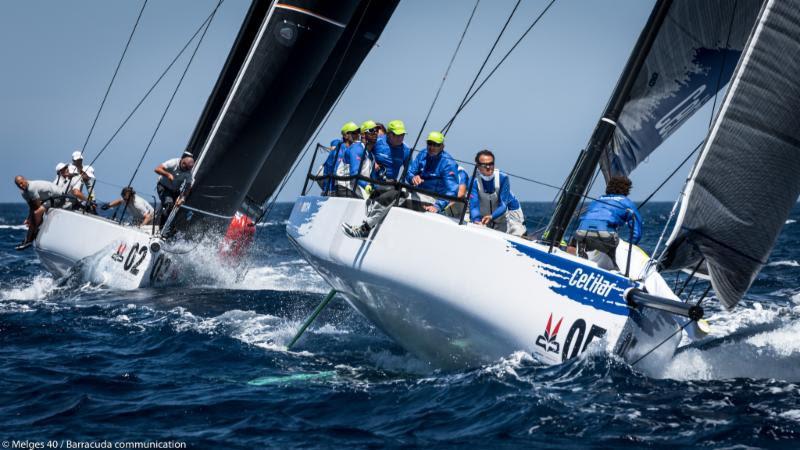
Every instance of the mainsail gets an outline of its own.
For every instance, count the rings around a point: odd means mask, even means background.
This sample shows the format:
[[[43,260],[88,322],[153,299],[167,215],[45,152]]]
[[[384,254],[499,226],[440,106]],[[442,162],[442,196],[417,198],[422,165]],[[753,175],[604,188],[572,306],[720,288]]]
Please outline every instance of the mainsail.
[[[359,0],[328,1],[322,0],[285,0],[280,2],[274,1],[266,9],[263,2],[256,2],[249,11],[245,23],[190,143],[193,151],[202,143],[194,170],[194,183],[184,203],[174,214],[172,229],[179,231],[205,228],[200,224],[209,222],[223,225],[237,210],[267,157],[268,151],[276,142],[310,85],[316,78],[356,11]],[[255,22],[258,26],[257,32],[252,32]]]
[[[319,74],[303,98],[277,142],[270,150],[266,160],[251,187],[245,201],[248,210],[254,211],[270,197],[284,177],[317,126],[352,78],[381,34],[400,0],[361,0],[351,20]]]
[[[613,136],[606,148],[600,165],[607,180],[611,175],[628,175],[668,137],[720,90],[729,80],[758,14],[762,0],[673,0],[666,19],[661,26],[617,121]]]
[[[750,286],[766,260],[789,213],[800,193],[800,79],[800,10],[794,2],[768,0],[761,10],[758,20],[734,75],[725,99],[686,187],[686,192],[676,224],[661,262],[662,269],[678,269],[698,266],[705,261],[715,293],[727,308],[735,306]]]

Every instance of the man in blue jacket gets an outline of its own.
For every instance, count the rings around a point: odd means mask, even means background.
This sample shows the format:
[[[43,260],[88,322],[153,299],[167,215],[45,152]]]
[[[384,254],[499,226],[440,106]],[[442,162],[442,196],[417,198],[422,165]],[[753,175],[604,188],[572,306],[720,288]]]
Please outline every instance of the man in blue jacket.
[[[495,159],[493,153],[489,150],[482,150],[475,156],[475,161],[478,167],[478,176],[473,185],[470,197],[470,217],[472,222],[514,235],[521,236],[526,232],[523,215],[519,201],[511,191],[509,177],[495,168]]]
[[[406,178],[406,181],[414,186],[443,195],[456,196],[458,192],[458,167],[451,155],[444,150],[444,134],[434,131],[427,136],[427,148],[419,153],[414,160],[410,163]],[[412,200],[421,202],[424,209],[429,212],[442,212],[450,201],[436,198],[420,193],[414,193]]]
[[[632,185],[631,180],[624,176],[614,176],[609,179],[606,188],[606,194],[591,203],[586,210],[580,217],[578,226],[574,236],[574,241],[578,248],[578,254],[587,258],[587,251],[597,251],[609,257],[611,261],[606,261],[604,257],[596,258],[591,258],[603,267],[613,269],[619,267],[616,263],[616,251],[619,241],[618,233],[620,225],[627,225],[632,230],[633,244],[638,244],[642,234],[642,218],[636,206],[627,196],[630,192]]]
[[[406,132],[404,124],[401,120],[394,120],[388,123],[386,136],[378,137],[373,152],[375,159],[375,166],[371,177],[383,181],[396,181],[400,175],[401,168],[409,156],[410,150],[408,146],[404,143],[404,139]]]
[[[322,167],[322,176],[346,176],[350,175],[349,163],[351,150],[358,152],[361,148],[359,128],[354,122],[347,122],[341,129],[342,138],[331,141],[331,149],[327,158]],[[336,196],[353,196],[351,189],[350,190],[351,183],[347,181],[341,181],[330,178],[323,181],[321,185],[323,191],[323,195]]]
[[[427,149],[421,152],[409,166],[406,181],[411,184],[438,194],[453,196],[458,192],[457,167],[454,158],[444,151],[444,136],[438,132],[430,132],[427,141]],[[355,238],[366,238],[374,227],[381,223],[392,207],[397,204],[402,205],[418,211],[439,212],[447,206],[448,200],[438,200],[430,196],[414,192],[410,195],[405,190],[391,189],[382,193],[369,204],[366,218],[362,224],[358,225],[342,224],[343,231],[347,236]],[[392,125],[390,121],[389,128],[391,134]]]

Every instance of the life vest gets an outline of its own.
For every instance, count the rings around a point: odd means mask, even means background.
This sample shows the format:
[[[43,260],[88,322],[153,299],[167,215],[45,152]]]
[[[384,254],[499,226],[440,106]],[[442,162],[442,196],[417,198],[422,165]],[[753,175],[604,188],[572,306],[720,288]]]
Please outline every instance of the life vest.
[[[495,169],[493,173],[494,179],[494,192],[490,193],[485,193],[483,185],[483,180],[479,175],[476,181],[477,186],[481,217],[491,215],[500,203],[499,195],[500,189],[500,181],[499,170]],[[504,215],[494,220],[495,223],[503,222],[506,220]]]

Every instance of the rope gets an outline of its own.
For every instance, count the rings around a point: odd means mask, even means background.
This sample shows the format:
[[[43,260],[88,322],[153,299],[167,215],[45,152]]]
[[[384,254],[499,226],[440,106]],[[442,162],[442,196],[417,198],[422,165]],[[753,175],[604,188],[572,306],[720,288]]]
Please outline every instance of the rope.
[[[423,122],[412,149],[416,147],[426,126],[430,116],[439,97],[443,87],[451,69],[455,59],[462,45],[466,34],[473,19],[480,2],[480,0],[476,0],[475,4],[470,15],[454,51],[431,104]]]
[[[672,172],[671,174],[666,177],[659,186],[646,197],[637,207],[640,211],[665,184],[682,168],[685,163],[689,161],[694,154],[705,144],[705,139],[696,146]]]
[[[162,72],[158,78],[139,101],[133,109],[127,116],[121,124],[107,141],[101,148],[98,153],[90,163],[92,166],[104,152],[136,112],[174,65],[198,35],[210,21],[216,12],[216,8],[201,24],[190,38],[178,53]]]
[[[456,114],[462,109],[471,91],[489,60],[506,30],[510,22],[517,10],[522,0],[517,0],[517,1],[507,19],[482,63],[478,71],[475,75],[470,85],[459,104]],[[451,119],[442,130],[442,134],[446,135],[452,123],[453,119]]]
[[[224,0],[219,0],[216,6],[212,12],[206,26],[202,33],[176,86],[152,134],[139,162],[136,167],[128,183],[129,186],[132,183],[140,168],[142,163],[152,144],[177,93],[188,71],[211,24],[211,21]]]
[[[147,4],[148,0],[144,0],[132,30],[128,38],[121,56],[117,64],[110,82],[109,83],[95,117],[81,149],[81,152],[85,151],[87,145],[89,141],[109,94],[131,42],[139,23],[145,8]]]
[[[478,86],[475,90],[457,110],[445,126],[448,131],[455,120],[460,113],[494,74],[510,55],[524,39],[550,8],[554,4],[556,0],[551,0],[550,2],[537,17],[520,37],[495,66]]]
[[[473,19],[476,11],[479,4],[480,0],[477,0],[470,15],[456,47],[454,51],[432,102],[407,157],[404,161],[403,170],[397,180],[401,180],[406,176],[407,169],[423,133],[435,105],[456,57],[462,45],[464,38]],[[480,73],[480,69],[473,82],[473,85]],[[487,58],[488,59],[494,49],[494,45]],[[518,0],[517,6],[520,4]],[[469,93],[469,89],[465,95]],[[446,134],[445,130],[442,134]],[[509,24],[506,21],[506,26]],[[495,40],[495,45],[498,43]],[[499,41],[500,36],[497,37]],[[482,65],[481,70],[484,69]],[[470,89],[473,88],[471,84]],[[485,59],[484,66],[486,61]]]

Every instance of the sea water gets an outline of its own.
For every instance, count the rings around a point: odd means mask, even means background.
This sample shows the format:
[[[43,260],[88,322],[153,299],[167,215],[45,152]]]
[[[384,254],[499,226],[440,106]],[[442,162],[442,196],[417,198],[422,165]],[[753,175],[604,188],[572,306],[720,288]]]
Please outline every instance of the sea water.
[[[323,298],[328,287],[287,241],[284,228],[292,205],[283,203],[258,229],[252,259],[244,275],[175,288],[116,291],[70,279],[55,279],[42,268],[33,251],[17,252],[13,248],[24,236],[25,205],[0,205],[0,439],[3,445],[72,444],[133,443],[191,448],[382,447],[607,447],[796,447],[800,438],[800,227],[797,207],[787,222],[770,259],[738,309],[725,313],[713,297],[705,302],[712,335],[684,347],[659,377],[647,377],[599,348],[557,367],[544,367],[522,351],[482,367],[454,372],[437,371],[403,350],[337,297],[291,352],[285,348],[304,319]],[[672,205],[650,204],[642,211],[646,221],[643,248],[651,251]],[[529,229],[544,225],[551,208],[549,204],[523,204]]]

